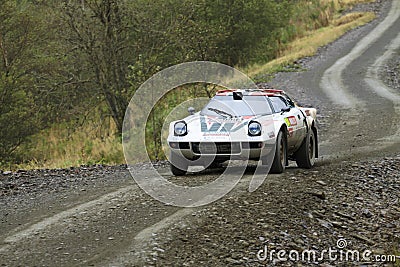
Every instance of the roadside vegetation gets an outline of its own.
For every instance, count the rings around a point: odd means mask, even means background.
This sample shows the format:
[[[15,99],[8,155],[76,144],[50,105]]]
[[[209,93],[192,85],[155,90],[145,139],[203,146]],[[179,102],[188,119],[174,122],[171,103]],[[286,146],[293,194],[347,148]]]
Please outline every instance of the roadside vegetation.
[[[318,0],[282,1],[262,0],[240,1],[185,0],[131,1],[96,0],[56,1],[3,0],[0,12],[0,137],[0,169],[31,168],[55,168],[97,163],[112,164],[124,163],[121,142],[121,129],[126,106],[137,88],[157,71],[178,63],[199,60],[217,61],[239,68],[257,81],[266,81],[272,72],[285,70],[285,66],[295,66],[295,61],[301,57],[313,55],[319,47],[332,41],[347,31],[370,21],[375,17],[373,13],[348,13],[344,17],[339,13],[364,0]],[[147,129],[146,143],[152,159],[163,159],[163,155],[160,134],[164,118],[174,106],[187,99],[200,96],[208,96],[214,92],[201,85],[185,90],[181,88],[164,97],[151,116]]]

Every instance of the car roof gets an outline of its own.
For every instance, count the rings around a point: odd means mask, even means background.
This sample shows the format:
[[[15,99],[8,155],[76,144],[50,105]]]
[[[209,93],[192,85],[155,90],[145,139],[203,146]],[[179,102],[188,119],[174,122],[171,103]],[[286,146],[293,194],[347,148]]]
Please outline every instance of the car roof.
[[[269,88],[270,89],[226,89],[217,91],[216,96],[231,96],[235,93],[240,93],[244,96],[278,96],[283,95],[286,93],[282,90]]]

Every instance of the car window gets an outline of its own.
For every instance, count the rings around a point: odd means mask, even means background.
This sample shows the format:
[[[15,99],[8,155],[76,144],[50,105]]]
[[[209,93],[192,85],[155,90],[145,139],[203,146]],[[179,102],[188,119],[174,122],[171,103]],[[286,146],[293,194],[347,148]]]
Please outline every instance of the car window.
[[[273,108],[275,113],[281,112],[282,109],[288,107],[288,105],[284,99],[282,97],[278,96],[273,96],[269,97],[272,103]]]
[[[294,102],[288,95],[284,94],[283,95],[285,99],[288,104],[288,106],[293,107],[295,107],[295,103]]]
[[[201,115],[205,115],[218,116],[216,115],[225,116],[229,116],[229,113],[232,117],[239,116],[267,115],[272,114],[271,108],[266,97],[264,96],[253,96],[243,96],[243,100],[234,100],[232,96],[216,96],[205,106],[201,112]]]

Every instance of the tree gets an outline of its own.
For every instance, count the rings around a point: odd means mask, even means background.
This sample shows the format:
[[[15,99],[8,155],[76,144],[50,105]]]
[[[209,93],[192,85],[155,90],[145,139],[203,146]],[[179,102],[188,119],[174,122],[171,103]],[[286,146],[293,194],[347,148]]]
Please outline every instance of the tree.
[[[35,102],[34,88],[35,78],[33,74],[37,71],[35,58],[37,51],[36,43],[40,37],[41,23],[33,17],[26,3],[13,1],[3,1],[0,11],[0,46],[0,54],[1,58],[0,71],[0,156],[4,161],[12,158],[15,151],[22,142],[31,135],[39,130],[41,126],[39,108]]]
[[[122,124],[130,93],[129,91],[130,85],[127,79],[127,73],[129,65],[132,62],[131,47],[128,36],[132,30],[134,30],[128,19],[130,14],[127,9],[126,1],[106,0],[84,0],[80,1],[63,1],[61,8],[61,13],[65,27],[63,32],[65,39],[70,46],[71,50],[79,60],[77,70],[82,71],[74,76],[75,82],[80,82],[83,80],[91,81],[83,88],[103,97],[106,102],[112,117],[119,131],[122,129]]]

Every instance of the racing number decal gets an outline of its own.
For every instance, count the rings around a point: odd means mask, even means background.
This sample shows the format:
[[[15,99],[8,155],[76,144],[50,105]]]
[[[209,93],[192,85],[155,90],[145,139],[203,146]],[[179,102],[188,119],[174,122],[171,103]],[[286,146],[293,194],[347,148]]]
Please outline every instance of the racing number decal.
[[[294,128],[296,127],[293,127],[298,125],[297,120],[295,116],[291,116],[284,118],[285,122],[288,127],[288,133],[289,137],[292,137],[294,133]]]
[[[297,120],[295,116],[290,116],[284,119],[286,124],[288,127],[292,126],[296,126],[297,124]]]

